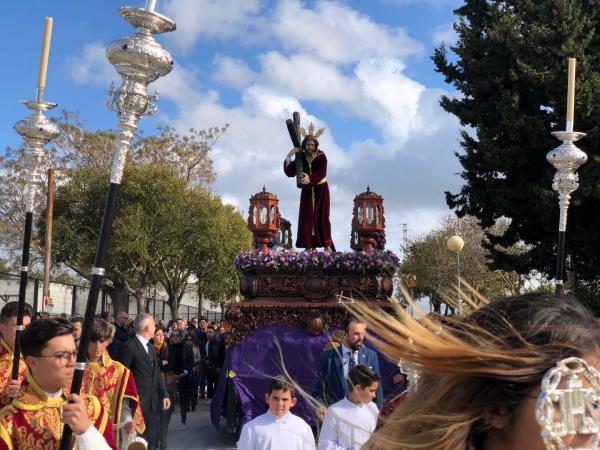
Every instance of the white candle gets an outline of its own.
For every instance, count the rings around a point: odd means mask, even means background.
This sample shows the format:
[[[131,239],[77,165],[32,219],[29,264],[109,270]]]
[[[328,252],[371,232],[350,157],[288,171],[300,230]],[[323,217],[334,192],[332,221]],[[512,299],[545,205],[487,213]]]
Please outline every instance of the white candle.
[[[569,58],[568,63],[568,83],[567,106],[566,131],[572,132],[573,130],[574,115],[575,95],[575,86],[576,64],[576,58]]]
[[[50,44],[52,28],[53,20],[51,17],[45,17],[45,27],[42,45],[42,51],[39,69],[38,80],[38,89],[44,89],[46,80],[48,60],[49,56]]]
[[[154,12],[156,7],[157,0],[147,0],[146,7],[145,9],[149,12]]]

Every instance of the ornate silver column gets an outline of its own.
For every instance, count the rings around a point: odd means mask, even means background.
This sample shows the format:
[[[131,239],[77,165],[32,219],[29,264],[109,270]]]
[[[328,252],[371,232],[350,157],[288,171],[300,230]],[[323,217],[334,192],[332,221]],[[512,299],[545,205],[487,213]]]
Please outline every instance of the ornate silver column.
[[[172,70],[173,60],[170,54],[155,41],[153,35],[175,30],[176,26],[173,21],[154,11],[155,1],[146,9],[131,7],[121,7],[118,13],[137,30],[133,35],[113,42],[107,47],[106,56],[121,76],[122,82],[118,89],[110,88],[108,106],[117,113],[119,132],[112,164],[110,183],[103,216],[94,264],[91,270],[92,275],[73,380],[70,392],[80,392],[84,372],[87,366],[87,353],[100,287],[105,271],[105,265],[108,243],[114,219],[118,193],[128,152],[130,148],[134,132],[141,117],[155,112],[158,94],[148,95],[147,88],[149,84]],[[71,430],[65,424],[60,450],[67,450],[71,442]]]
[[[552,187],[558,193],[560,214],[559,223],[559,230],[557,250],[557,259],[555,279],[555,289],[558,294],[563,293],[565,239],[566,235],[567,216],[568,208],[570,203],[571,195],[579,186],[579,178],[576,172],[579,167],[587,161],[587,155],[577,147],[573,143],[585,136],[585,133],[569,131],[558,131],[551,134],[563,142],[560,146],[548,153],[546,158],[548,162],[554,166],[557,172],[554,176]]]
[[[27,178],[25,188],[26,215],[21,265],[16,334],[13,356],[12,379],[17,381],[19,368],[20,352],[19,335],[24,328],[23,323],[26,295],[33,214],[37,185],[40,180],[40,172],[45,165],[44,161],[46,157],[44,151],[44,146],[57,136],[59,132],[57,125],[47,119],[44,113],[49,110],[55,108],[56,104],[43,101],[43,89],[38,89],[36,101],[23,101],[24,105],[33,112],[25,119],[18,121],[13,128],[23,139],[27,148]]]

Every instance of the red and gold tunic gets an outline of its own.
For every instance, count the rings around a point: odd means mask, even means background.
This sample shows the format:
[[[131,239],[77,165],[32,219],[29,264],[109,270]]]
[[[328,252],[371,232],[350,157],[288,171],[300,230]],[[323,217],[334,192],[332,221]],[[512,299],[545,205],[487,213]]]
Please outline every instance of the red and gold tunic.
[[[0,450],[59,450],[63,426],[61,419],[62,407],[66,400],[66,395],[48,399],[47,395],[39,386],[27,370],[18,398],[0,411]],[[112,429],[112,422],[97,398],[93,396],[81,395],[87,405],[87,411],[93,425],[103,436],[110,447],[116,450]]]
[[[13,352],[12,350],[3,338],[0,338],[0,408],[2,408],[10,403],[10,399],[9,399],[6,391],[8,382],[11,380],[13,359]],[[23,380],[27,367],[22,355],[21,355],[19,363],[19,380]]]
[[[124,399],[129,399],[129,404],[137,433],[142,434],[145,429],[144,421],[139,403],[139,399],[134,378],[129,369],[119,362],[112,360],[106,351],[104,352],[99,363],[89,363],[83,379],[82,392],[98,397],[102,405],[109,414],[112,422],[117,426],[121,423]],[[116,441],[119,445],[122,441],[121,430],[118,426],[115,434]]]

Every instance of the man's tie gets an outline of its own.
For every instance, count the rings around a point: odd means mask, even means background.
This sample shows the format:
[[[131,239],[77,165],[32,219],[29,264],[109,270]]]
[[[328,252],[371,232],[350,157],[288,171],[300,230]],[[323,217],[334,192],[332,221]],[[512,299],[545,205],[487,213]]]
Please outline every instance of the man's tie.
[[[352,351],[348,352],[349,361],[348,364],[348,371],[352,370],[356,365],[356,362],[354,356],[354,352],[350,352]]]
[[[148,351],[148,355],[151,363],[154,363],[155,359],[155,355],[153,346],[154,345],[150,342],[147,343]]]

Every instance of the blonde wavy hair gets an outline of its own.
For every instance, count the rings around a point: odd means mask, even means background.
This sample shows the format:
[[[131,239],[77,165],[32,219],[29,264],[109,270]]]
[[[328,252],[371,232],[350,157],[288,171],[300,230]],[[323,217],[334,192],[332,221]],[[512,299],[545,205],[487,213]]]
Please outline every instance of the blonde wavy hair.
[[[407,362],[420,372],[418,391],[408,395],[405,400],[362,448],[368,450],[419,449],[442,450],[460,450],[479,447],[485,435],[492,427],[492,422],[498,415],[510,420],[522,400],[538,388],[545,373],[561,359],[573,356],[580,357],[598,352],[600,348],[600,334],[597,320],[575,298],[543,294],[528,294],[520,296],[496,300],[474,311],[462,320],[445,317],[423,317],[414,319],[398,306],[394,315],[359,304],[350,305],[351,312],[369,325],[371,341],[392,360]]]

